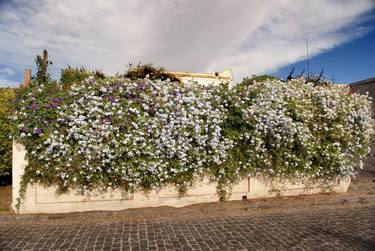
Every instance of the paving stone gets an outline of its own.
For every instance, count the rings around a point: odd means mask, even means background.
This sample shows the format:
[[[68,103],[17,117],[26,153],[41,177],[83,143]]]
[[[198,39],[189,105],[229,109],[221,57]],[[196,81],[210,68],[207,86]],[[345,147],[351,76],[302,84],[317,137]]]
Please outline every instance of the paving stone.
[[[326,210],[306,211],[295,213],[281,213],[259,216],[250,215],[230,217],[226,216],[202,219],[183,219],[179,220],[135,222],[82,222],[76,221],[56,222],[50,221],[22,224],[22,221],[12,222],[0,222],[0,250],[156,250],[278,250],[282,249],[295,250],[375,250],[375,206],[355,208],[342,208],[338,210]]]

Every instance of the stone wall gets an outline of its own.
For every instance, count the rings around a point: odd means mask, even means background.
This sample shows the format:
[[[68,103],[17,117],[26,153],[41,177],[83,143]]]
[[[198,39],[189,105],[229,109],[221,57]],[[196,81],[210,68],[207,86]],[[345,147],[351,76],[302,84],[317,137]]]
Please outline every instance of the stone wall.
[[[207,177],[197,179],[195,185],[189,189],[185,195],[179,196],[178,192],[175,187],[168,187],[146,193],[139,191],[130,194],[120,190],[115,190],[104,193],[99,192],[83,195],[76,191],[60,194],[56,193],[57,187],[53,186],[46,187],[36,183],[28,185],[24,199],[19,210],[16,206],[19,195],[21,177],[27,164],[25,157],[26,152],[23,146],[13,141],[13,167],[12,202],[11,206],[14,211],[20,213],[62,213],[82,211],[115,210],[121,210],[129,208],[133,208],[163,206],[170,206],[179,207],[197,203],[212,202],[218,201],[219,199],[216,193],[217,182],[210,181]],[[325,192],[347,192],[350,182],[350,178],[338,179],[329,184],[316,183],[312,183],[308,180],[301,181],[294,183],[289,180],[269,180],[261,178],[247,177],[234,185],[229,200],[235,200],[274,197],[279,196],[291,196],[305,194],[311,194]]]

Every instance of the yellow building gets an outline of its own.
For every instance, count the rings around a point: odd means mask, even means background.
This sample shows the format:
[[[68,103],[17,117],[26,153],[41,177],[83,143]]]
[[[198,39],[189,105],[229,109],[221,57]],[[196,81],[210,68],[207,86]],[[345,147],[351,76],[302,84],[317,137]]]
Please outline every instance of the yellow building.
[[[211,84],[216,85],[223,82],[228,83],[230,83],[233,79],[232,72],[231,68],[227,68],[222,72],[200,73],[186,72],[182,72],[168,71],[168,73],[173,75],[181,80],[182,82],[187,83],[190,81],[195,81],[203,85],[209,85]]]

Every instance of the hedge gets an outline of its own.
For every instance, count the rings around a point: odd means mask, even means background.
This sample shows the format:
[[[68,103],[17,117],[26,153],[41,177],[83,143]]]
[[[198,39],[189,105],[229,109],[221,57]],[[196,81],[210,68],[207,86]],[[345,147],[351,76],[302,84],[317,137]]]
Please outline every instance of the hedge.
[[[0,88],[0,182],[6,178],[5,176],[11,176],[12,160],[12,151],[11,128],[11,121],[10,117],[12,113],[11,111],[12,103],[11,101],[15,98],[15,93],[14,89],[10,88]]]
[[[195,83],[187,84],[165,80],[138,79],[134,80],[121,77],[107,77],[101,80],[90,77],[80,83],[73,84],[68,88],[61,88],[59,82],[34,80],[25,92],[14,116],[13,135],[26,147],[28,163],[23,178],[23,186],[36,181],[46,185],[57,184],[60,190],[78,189],[83,193],[88,193],[93,189],[105,190],[119,188],[129,191],[158,188],[173,183],[183,194],[197,177],[205,175],[218,182],[218,193],[223,200],[230,192],[231,185],[240,178],[248,175],[293,178],[310,177],[322,180],[330,180],[338,176],[355,176],[362,160],[369,151],[369,146],[374,134],[374,121],[371,116],[370,100],[367,96],[349,93],[347,89],[332,85],[316,86],[302,78],[286,82],[271,79],[239,85],[230,90],[227,85],[203,87]]]

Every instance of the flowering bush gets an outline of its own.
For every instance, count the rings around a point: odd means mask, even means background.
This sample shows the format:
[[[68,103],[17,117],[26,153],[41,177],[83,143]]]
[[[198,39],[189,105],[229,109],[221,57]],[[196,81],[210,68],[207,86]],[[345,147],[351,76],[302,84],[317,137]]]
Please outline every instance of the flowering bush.
[[[214,87],[204,88],[196,84],[186,85],[175,82],[143,80],[135,81],[120,79],[97,80],[89,78],[81,84],[72,86],[66,94],[47,85],[31,87],[25,97],[24,104],[14,117],[17,122],[21,140],[27,147],[29,161],[27,177],[46,183],[57,183],[64,190],[70,187],[77,187],[84,191],[96,188],[104,190],[121,186],[129,190],[141,187],[147,189],[169,183],[175,184],[181,191],[193,182],[193,176],[203,174],[209,167],[222,164],[226,160],[227,150],[231,145],[231,141],[224,138],[221,134],[221,124],[226,115],[225,110],[217,96]],[[43,88],[54,89],[57,96],[45,98]]]
[[[374,122],[371,117],[370,102],[367,96],[348,93],[346,89],[333,86],[314,86],[301,78],[286,83],[272,79],[259,83],[239,85],[231,90],[224,86],[203,87],[195,83],[186,84],[175,82],[145,79],[132,80],[121,78],[94,79],[90,77],[81,83],[63,89],[57,82],[49,81],[42,84],[35,80],[24,94],[18,110],[13,117],[15,122],[14,135],[26,146],[28,162],[22,182],[23,189],[28,182],[37,181],[47,185],[57,184],[62,191],[78,187],[83,193],[95,188],[104,190],[122,187],[129,192],[140,188],[150,189],[172,183],[182,192],[193,183],[196,176],[207,175],[218,182],[218,193],[224,199],[233,182],[241,177],[260,174],[275,177],[298,177],[305,176],[327,179],[338,176],[355,175],[357,166],[368,151],[374,132]]]
[[[339,176],[355,176],[357,166],[361,167],[361,161],[370,150],[369,146],[374,137],[374,121],[372,117],[370,98],[364,95],[350,94],[347,88],[339,87],[334,85],[324,86],[316,86],[312,83],[306,83],[304,79],[297,79],[287,82],[272,80],[238,86],[232,93],[232,109],[231,114],[238,114],[235,122],[236,126],[231,125],[228,130],[237,132],[231,138],[241,150],[237,156],[238,162],[242,164],[242,169],[247,173],[261,174],[275,177],[288,176],[300,177],[305,176],[320,178],[330,178]]]

